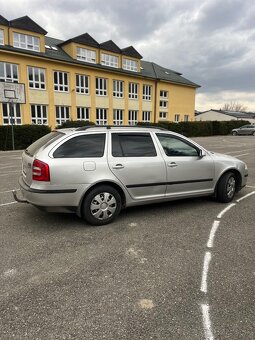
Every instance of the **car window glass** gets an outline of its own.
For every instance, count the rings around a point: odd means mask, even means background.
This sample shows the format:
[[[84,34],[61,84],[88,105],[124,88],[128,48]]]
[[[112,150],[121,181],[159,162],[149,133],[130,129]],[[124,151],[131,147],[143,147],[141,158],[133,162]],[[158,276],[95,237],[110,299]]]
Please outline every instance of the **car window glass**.
[[[114,133],[112,135],[112,156],[115,157],[153,157],[157,155],[152,139],[149,133],[140,134]]]
[[[161,134],[157,134],[157,136],[163,148],[166,155],[169,156],[198,156],[198,150],[193,146],[188,143],[187,142],[173,136]]]
[[[105,134],[87,134],[85,135],[77,136],[70,139],[61,145],[53,154],[54,158],[95,158],[102,157],[104,153],[105,141]]]

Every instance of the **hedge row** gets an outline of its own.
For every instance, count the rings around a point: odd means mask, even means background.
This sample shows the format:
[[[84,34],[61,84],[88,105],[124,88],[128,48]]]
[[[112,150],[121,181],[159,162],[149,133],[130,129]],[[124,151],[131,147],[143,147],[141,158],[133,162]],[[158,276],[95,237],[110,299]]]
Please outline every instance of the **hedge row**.
[[[144,123],[138,123],[138,125],[155,126],[161,127],[184,135],[188,137],[210,136],[217,135],[225,135],[230,134],[232,129],[237,128],[250,122],[246,121],[199,121],[197,122],[184,122],[176,123],[170,122],[150,123],[152,124]],[[50,127],[42,125],[21,125],[19,126],[14,126],[14,130],[15,150],[24,149],[38,139],[51,131]],[[0,126],[0,150],[12,150],[12,139],[11,128],[10,124],[5,126]],[[94,125],[94,122],[68,121],[57,128],[80,127],[78,126]]]

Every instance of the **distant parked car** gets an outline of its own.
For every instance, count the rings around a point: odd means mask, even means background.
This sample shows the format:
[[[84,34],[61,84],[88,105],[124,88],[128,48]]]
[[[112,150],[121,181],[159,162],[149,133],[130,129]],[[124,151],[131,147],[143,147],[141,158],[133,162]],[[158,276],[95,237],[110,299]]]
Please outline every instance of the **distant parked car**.
[[[248,124],[250,125],[245,125],[238,128],[232,130],[232,135],[236,136],[237,135],[254,135],[255,137],[255,125],[253,124]]]

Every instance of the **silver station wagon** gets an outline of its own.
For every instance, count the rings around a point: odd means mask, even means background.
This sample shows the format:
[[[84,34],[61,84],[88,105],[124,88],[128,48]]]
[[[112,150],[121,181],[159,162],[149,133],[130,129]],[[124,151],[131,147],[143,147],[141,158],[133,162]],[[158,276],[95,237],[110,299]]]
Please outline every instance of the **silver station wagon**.
[[[246,185],[248,171],[245,163],[233,157],[208,151],[193,141],[181,135],[161,128],[129,126],[91,126],[85,127],[56,130],[36,141],[23,152],[22,159],[22,174],[19,180],[20,187],[23,198],[18,198],[15,191],[14,196],[17,201],[29,203],[51,212],[75,212],[90,224],[95,225],[101,225],[109,223],[118,216],[121,209],[125,207],[200,196],[214,196],[221,202],[230,202],[238,191]]]

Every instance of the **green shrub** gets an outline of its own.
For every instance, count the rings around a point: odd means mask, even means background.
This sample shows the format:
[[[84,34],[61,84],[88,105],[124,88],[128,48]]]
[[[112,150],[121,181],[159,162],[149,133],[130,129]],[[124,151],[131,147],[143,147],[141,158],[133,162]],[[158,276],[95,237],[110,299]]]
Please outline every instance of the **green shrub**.
[[[95,123],[94,122],[86,121],[76,121],[70,120],[72,121],[67,121],[58,126],[57,129],[65,128],[78,127],[86,126],[91,125],[95,125]]]

